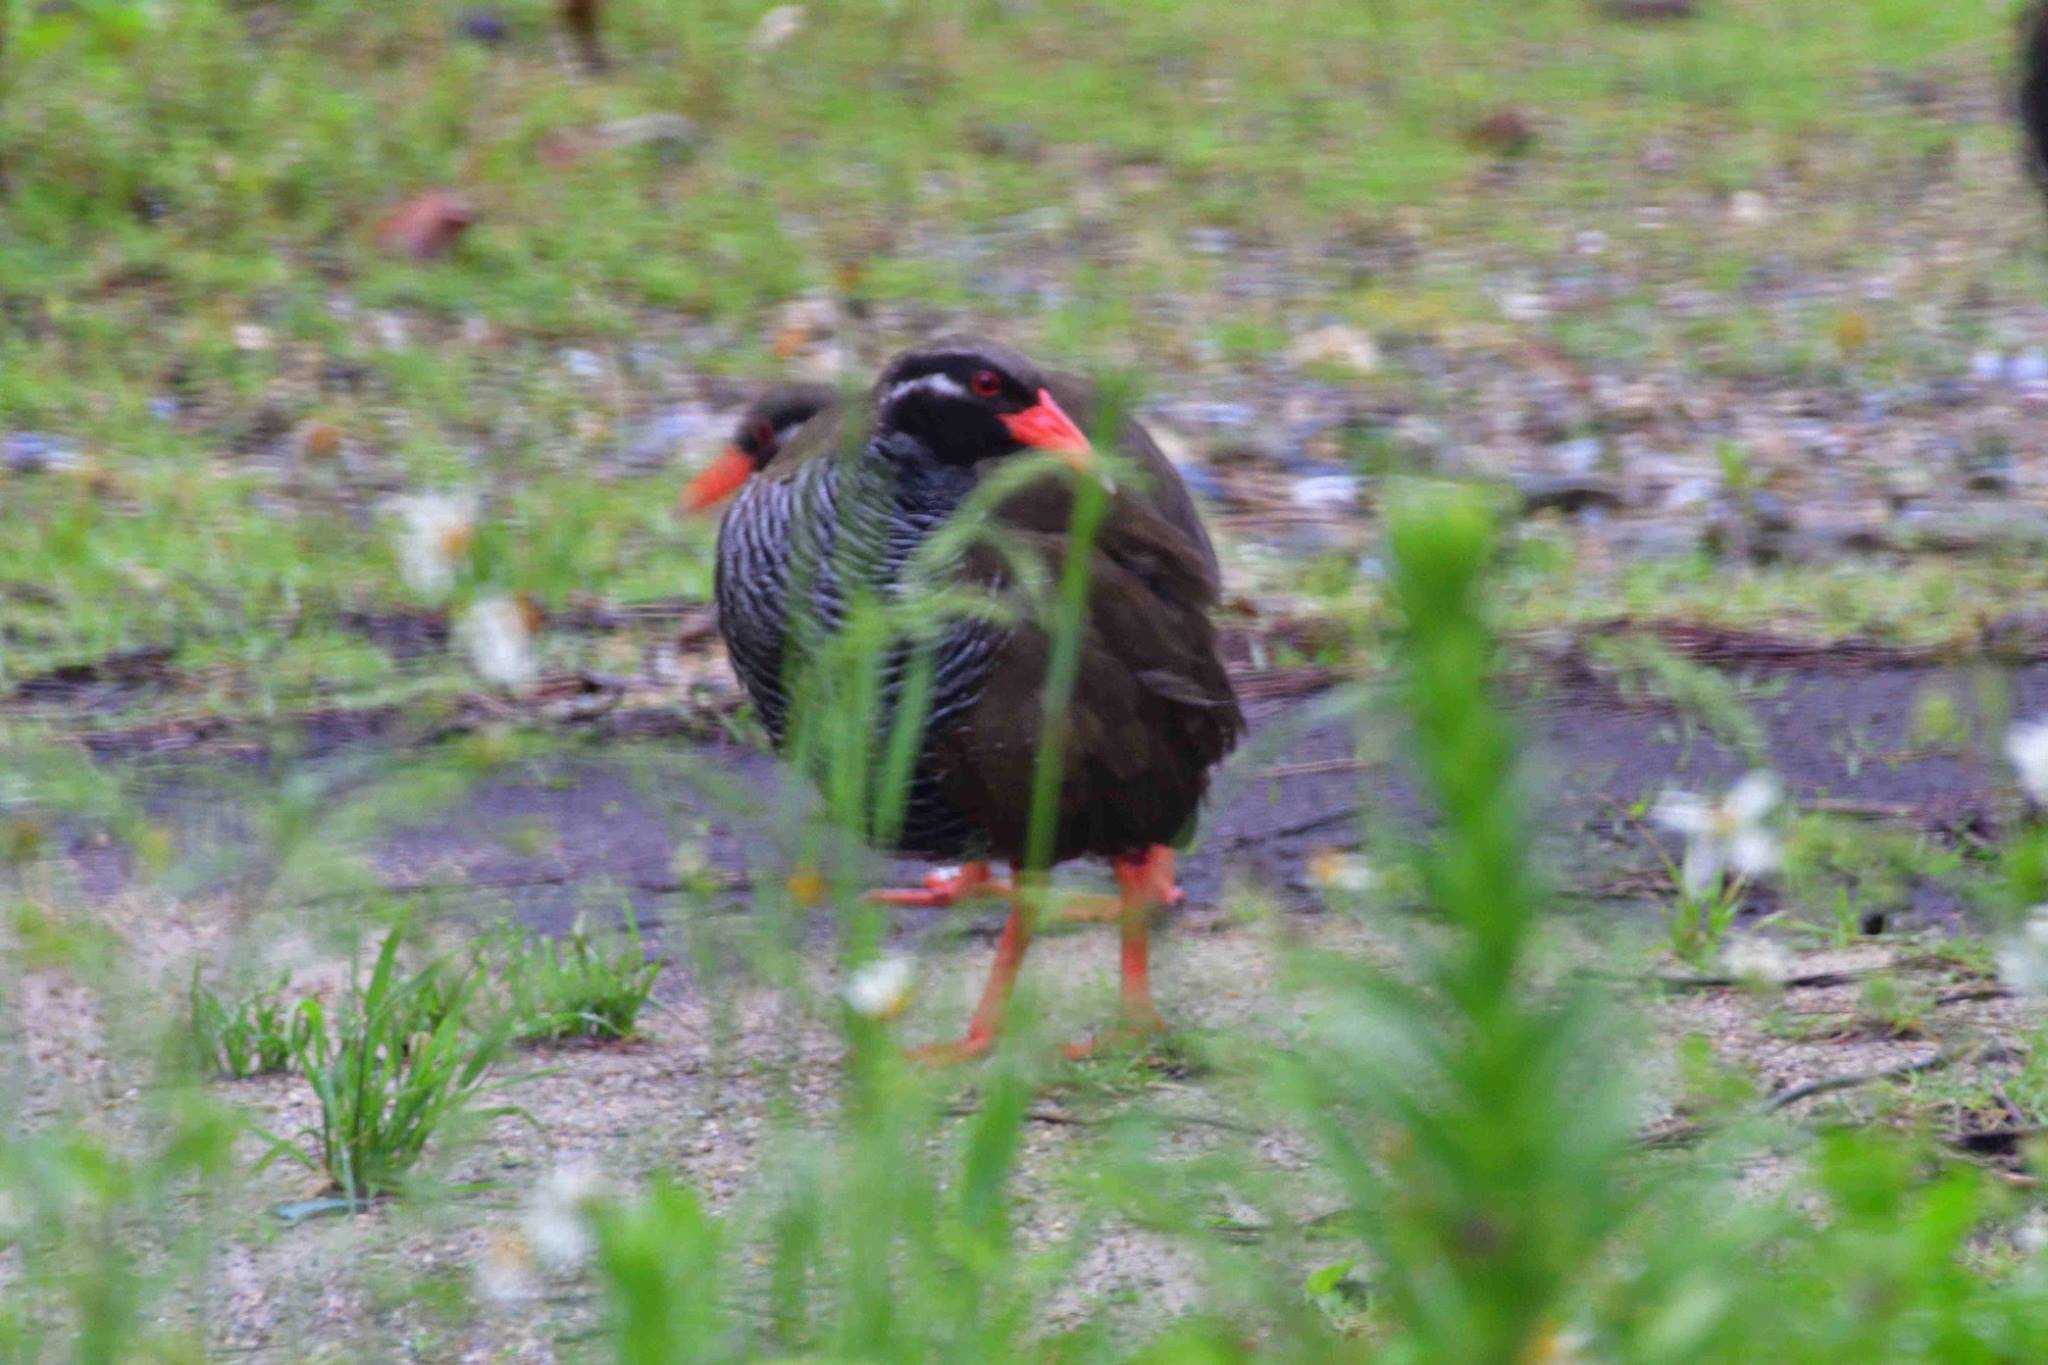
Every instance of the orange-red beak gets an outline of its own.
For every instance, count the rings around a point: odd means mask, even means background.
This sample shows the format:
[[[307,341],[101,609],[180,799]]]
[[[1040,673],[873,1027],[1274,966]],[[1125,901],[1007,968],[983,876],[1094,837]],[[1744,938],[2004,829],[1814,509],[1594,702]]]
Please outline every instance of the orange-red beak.
[[[1089,439],[1055,400],[1049,391],[1041,388],[1035,405],[1017,413],[1001,415],[1001,420],[1016,440],[1026,447],[1073,455],[1088,454],[1092,449]]]
[[[716,507],[737,492],[756,471],[753,461],[736,446],[729,445],[686,486],[681,499],[683,509],[692,514],[702,513]]]

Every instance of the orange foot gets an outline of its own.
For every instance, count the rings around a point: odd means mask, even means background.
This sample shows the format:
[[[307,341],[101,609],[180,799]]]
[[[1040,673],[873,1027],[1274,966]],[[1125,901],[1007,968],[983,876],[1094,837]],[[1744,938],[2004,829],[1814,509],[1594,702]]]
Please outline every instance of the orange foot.
[[[869,893],[868,899],[875,903],[904,907],[945,908],[969,898],[1010,896],[1013,888],[1009,880],[995,877],[986,862],[970,862],[955,868],[938,869],[927,875],[922,888],[879,890]]]
[[[951,1066],[977,1060],[988,1054],[995,1042],[995,1032],[971,1030],[966,1036],[955,1041],[928,1045],[910,1050],[907,1055],[914,1062],[933,1067]]]

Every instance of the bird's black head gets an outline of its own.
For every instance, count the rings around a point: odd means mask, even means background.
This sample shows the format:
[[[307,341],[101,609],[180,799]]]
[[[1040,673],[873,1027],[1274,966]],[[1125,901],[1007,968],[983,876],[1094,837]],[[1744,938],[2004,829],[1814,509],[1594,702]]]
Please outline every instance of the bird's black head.
[[[1042,372],[1023,355],[998,343],[970,338],[946,338],[902,354],[885,369],[874,390],[878,431],[906,434],[943,463],[964,466],[1029,448],[1079,456],[1091,450],[1087,437],[1053,398]]]
[[[700,513],[720,504],[777,456],[799,429],[838,400],[837,392],[823,385],[781,385],[762,395],[741,414],[727,447],[697,475],[685,490],[683,501],[687,510]]]
[[[736,427],[732,445],[746,455],[757,471],[774,458],[796,432],[838,399],[837,393],[825,385],[781,385],[762,395],[742,415]]]

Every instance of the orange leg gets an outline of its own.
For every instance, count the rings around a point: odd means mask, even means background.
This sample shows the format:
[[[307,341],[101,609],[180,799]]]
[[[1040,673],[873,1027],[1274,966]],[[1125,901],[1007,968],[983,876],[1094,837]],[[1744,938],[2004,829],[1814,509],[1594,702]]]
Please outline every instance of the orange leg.
[[[915,1049],[911,1055],[916,1060],[939,1065],[969,1061],[981,1057],[991,1049],[1000,1030],[1015,983],[1032,938],[1035,913],[1023,897],[1015,901],[998,943],[994,963],[965,1037],[957,1041]]]
[[[868,899],[875,903],[907,907],[943,908],[969,898],[1006,896],[1012,893],[1012,883],[993,875],[987,862],[974,860],[955,868],[938,869],[927,875],[922,888],[879,890],[869,893]]]
[[[1120,890],[1122,1032],[1130,1036],[1163,1032],[1165,1027],[1152,998],[1149,976],[1149,921],[1155,909],[1176,904],[1182,898],[1174,877],[1174,852],[1166,846],[1154,846],[1143,854],[1116,859],[1114,868]],[[1070,1059],[1084,1059],[1095,1051],[1100,1040],[1071,1045],[1066,1051]]]

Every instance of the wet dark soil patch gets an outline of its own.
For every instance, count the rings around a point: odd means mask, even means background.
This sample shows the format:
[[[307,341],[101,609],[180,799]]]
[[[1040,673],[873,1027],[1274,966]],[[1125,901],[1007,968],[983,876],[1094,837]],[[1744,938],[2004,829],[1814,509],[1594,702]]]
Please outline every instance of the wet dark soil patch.
[[[439,890],[484,914],[509,913],[543,930],[558,931],[580,912],[611,914],[630,904],[657,934],[660,908],[684,887],[676,849],[694,848],[728,909],[743,909],[755,881],[791,875],[811,798],[767,752],[726,739],[700,718],[690,727],[630,726],[482,777],[455,804],[418,819],[398,818],[375,848],[375,863],[392,887]],[[2003,689],[2014,716],[2048,713],[2048,665],[1877,663],[1851,668],[1782,662],[1732,670],[1766,739],[1766,759],[1798,802],[1960,835],[1994,829],[2008,798],[1993,736],[1939,750],[1915,740],[1915,720],[1930,693],[1947,693],[1967,715],[1987,681]],[[1232,884],[1259,889],[1306,909],[1317,903],[1309,869],[1316,854],[1418,829],[1423,813],[1399,756],[1403,739],[1387,708],[1336,689],[1308,696],[1331,679],[1316,669],[1247,675],[1252,736],[1221,777],[1198,846],[1183,863],[1191,906],[1214,906]],[[1710,792],[1735,780],[1752,760],[1669,704],[1627,698],[1600,676],[1568,670],[1518,685],[1516,708],[1529,743],[1531,805],[1558,884],[1588,897],[1651,901],[1663,893],[1662,864],[1639,804],[1670,785]],[[150,764],[150,805],[191,850],[235,839],[215,783],[194,782],[191,763]],[[295,757],[314,764],[352,762],[351,749],[386,743],[377,721],[360,717],[321,724]],[[1951,922],[1963,912],[1954,894],[1929,886],[1891,927]],[[110,892],[125,882],[124,859],[90,853],[92,890]],[[916,936],[946,921],[944,912],[910,912],[901,931]],[[877,859],[877,879],[916,879],[920,866]]]

